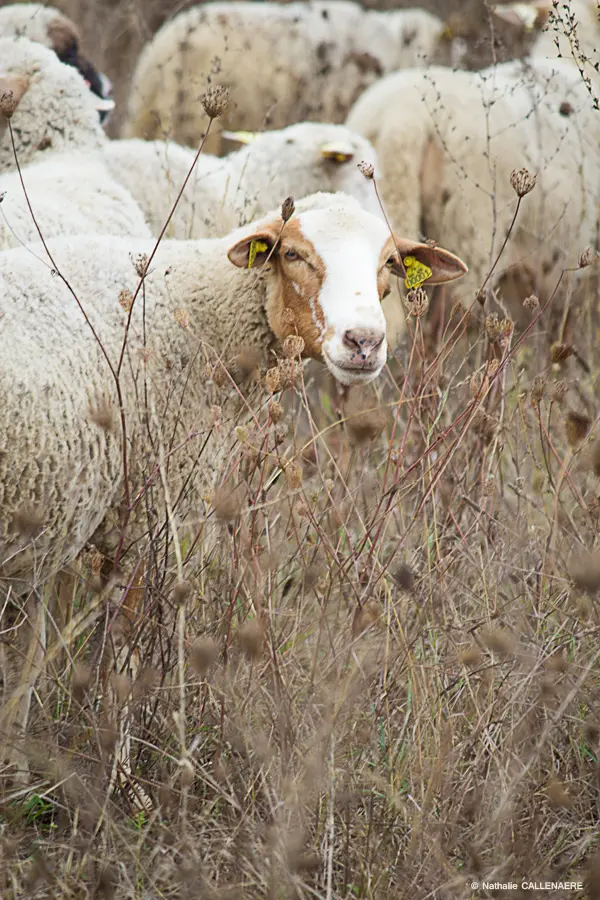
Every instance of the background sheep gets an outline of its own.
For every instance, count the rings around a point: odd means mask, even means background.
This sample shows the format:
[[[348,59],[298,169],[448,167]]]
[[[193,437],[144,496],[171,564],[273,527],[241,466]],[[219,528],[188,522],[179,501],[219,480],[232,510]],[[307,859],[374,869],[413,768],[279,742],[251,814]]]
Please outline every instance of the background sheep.
[[[382,13],[366,10],[351,2],[319,2],[280,4],[268,3],[212,3],[191,8],[168,22],[142,52],[133,77],[124,136],[150,138],[167,136],[183,144],[197,145],[206,126],[197,100],[212,79],[230,86],[232,99],[226,119],[233,128],[253,130],[281,127],[303,120],[342,122],[350,106],[362,90],[380,76],[393,70],[427,61],[436,46],[443,27],[439,19],[419,9]],[[217,133],[210,138],[209,153],[221,146]]]
[[[17,156],[21,165],[43,159],[49,152],[88,151],[99,149],[106,139],[99,122],[94,96],[86,87],[81,75],[73,67],[62,64],[53,52],[40,44],[31,42],[24,38],[2,38],[0,42],[0,81],[3,91],[16,91],[17,108],[12,117],[12,126]],[[0,107],[0,172],[15,168],[13,148],[3,112]]]
[[[94,233],[141,237],[152,236],[143,214],[129,192],[113,178],[100,159],[80,154],[58,154],[40,163],[23,167],[21,173],[27,198],[18,172],[0,174],[0,250],[39,240],[38,225],[45,240],[55,236]]]
[[[55,8],[36,3],[13,4],[0,8],[0,38],[9,37],[25,37],[32,41],[40,43],[54,51],[61,62],[75,67],[85,79],[93,93],[99,98],[97,107],[103,116],[114,108],[114,101],[107,99],[110,92],[110,81],[96,69],[89,59],[82,53],[80,45],[81,38],[78,28],[72,20]]]
[[[381,215],[371,183],[364,178],[357,166],[360,160],[376,163],[374,148],[365,139],[342,126],[313,123],[301,123],[285,129],[241,138],[251,143],[222,159],[201,154],[169,226],[169,236],[179,238],[211,237],[226,233],[274,207],[287,196],[302,197],[316,191],[343,192],[356,198],[364,208]],[[131,140],[108,141],[101,154],[114,178],[127,187],[142,209],[154,233],[158,234],[163,226],[194,159],[194,152],[171,142]]]
[[[353,108],[346,123],[372,141],[379,155],[379,186],[393,225],[452,245],[455,240],[469,260],[470,274],[456,292],[467,301],[472,302],[505,238],[514,213],[516,198],[510,182],[511,171],[524,167],[537,174],[537,187],[525,200],[491,284],[503,283],[506,297],[512,284],[521,299],[532,292],[548,295],[564,265],[576,265],[579,254],[588,245],[596,246],[600,189],[600,120],[577,67],[566,60],[547,60],[536,55],[527,63],[512,62],[477,73],[451,72],[441,68],[400,72],[383,80],[364,94]]]
[[[300,203],[301,212],[286,223],[275,213],[220,240],[161,243],[126,331],[128,300],[138,281],[129,240],[105,237],[58,239],[50,244],[54,259],[80,302],[103,347],[102,351],[72,294],[46,262],[22,248],[1,255],[0,342],[12,350],[0,359],[4,414],[12,429],[3,431],[0,447],[0,532],[4,577],[56,566],[73,558],[122,499],[123,479],[122,438],[115,387],[106,358],[115,366],[127,335],[126,362],[120,373],[129,454],[129,498],[135,499],[163,453],[167,457],[170,488],[178,521],[183,515],[180,492],[189,481],[199,449],[203,448],[202,465],[192,477],[206,485],[222,463],[224,449],[211,434],[210,393],[204,366],[253,350],[262,369],[274,364],[274,351],[290,333],[304,337],[304,355],[324,360],[337,378],[345,383],[370,381],[378,375],[386,359],[385,326],[379,303],[392,271],[404,271],[396,255],[421,257],[433,269],[433,282],[457,278],[466,270],[462,262],[444,250],[390,237],[386,224],[343,195],[317,195]],[[33,510],[41,518],[38,536],[32,543],[18,534],[18,520]],[[185,499],[187,521],[200,516],[195,502]],[[150,254],[152,243],[136,241],[135,251]],[[143,446],[154,448],[152,461],[135,453]]]

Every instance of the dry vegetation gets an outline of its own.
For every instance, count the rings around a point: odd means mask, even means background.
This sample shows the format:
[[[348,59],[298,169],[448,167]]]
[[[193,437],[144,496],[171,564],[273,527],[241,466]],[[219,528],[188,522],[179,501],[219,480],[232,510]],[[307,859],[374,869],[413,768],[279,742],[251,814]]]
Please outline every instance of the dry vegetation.
[[[207,501],[195,531],[158,527],[116,575],[92,547],[57,584],[33,584],[30,599],[9,592],[3,606],[4,738],[21,752],[30,772],[27,784],[4,770],[0,814],[0,896],[4,898],[313,898],[433,898],[549,896],[539,891],[471,891],[470,882],[577,881],[583,890],[553,890],[550,896],[600,898],[600,682],[599,419],[596,399],[600,367],[597,276],[584,256],[581,271],[563,273],[558,314],[546,303],[524,297],[518,328],[486,306],[472,319],[460,308],[439,316],[444,294],[435,295],[430,310],[419,291],[408,303],[408,336],[380,382],[359,394],[327,389],[294,359],[294,341],[275,368],[258,374],[251,358],[212,372],[214,425],[232,438],[234,448],[221,487]],[[16,705],[36,676],[27,734],[8,729]],[[46,611],[45,650],[27,629],[42,606]],[[250,425],[235,422],[247,404],[255,414]],[[18,526],[35,537],[36,524],[26,517]],[[119,427],[99,410],[97,427]],[[115,17],[142,8],[120,2]]]

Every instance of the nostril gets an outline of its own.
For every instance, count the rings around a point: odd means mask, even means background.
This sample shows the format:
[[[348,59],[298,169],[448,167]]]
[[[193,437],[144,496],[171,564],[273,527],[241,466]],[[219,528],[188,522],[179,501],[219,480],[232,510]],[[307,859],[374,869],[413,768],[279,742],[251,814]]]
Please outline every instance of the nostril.
[[[368,329],[351,329],[344,332],[343,341],[344,346],[352,351],[353,357],[358,355],[359,359],[366,360],[370,354],[379,348],[384,340],[385,333]]]

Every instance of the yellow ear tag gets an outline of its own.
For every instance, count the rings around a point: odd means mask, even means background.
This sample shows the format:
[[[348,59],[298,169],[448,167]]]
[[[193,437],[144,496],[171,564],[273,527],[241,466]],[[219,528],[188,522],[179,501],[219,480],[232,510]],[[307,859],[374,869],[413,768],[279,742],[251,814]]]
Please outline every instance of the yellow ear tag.
[[[252,240],[250,244],[249,251],[249,255],[248,264],[247,268],[251,268],[255,261],[258,252],[264,252],[268,250],[268,246],[265,242],[258,240]]]
[[[405,285],[407,289],[412,289],[420,287],[423,283],[433,275],[432,271],[428,266],[411,256],[407,256],[403,259],[403,263],[406,269],[406,274]]]

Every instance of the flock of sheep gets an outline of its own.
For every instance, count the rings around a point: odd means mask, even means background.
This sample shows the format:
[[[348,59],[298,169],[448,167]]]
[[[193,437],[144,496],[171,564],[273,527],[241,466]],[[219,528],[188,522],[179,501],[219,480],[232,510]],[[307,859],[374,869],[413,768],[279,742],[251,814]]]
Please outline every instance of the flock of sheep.
[[[26,3],[0,8],[0,394],[4,426],[0,440],[0,577],[9,590],[39,581],[74,559],[91,539],[110,553],[126,521],[128,543],[138,537],[137,517],[148,527],[145,493],[162,482],[170,527],[202,517],[203,499],[227,468],[222,429],[215,427],[209,370],[251,351],[263,371],[274,365],[287,338],[305,355],[319,360],[345,385],[376,379],[387,359],[386,320],[381,308],[393,275],[427,285],[449,282],[452,295],[471,305],[509,229],[516,201],[509,173],[524,166],[537,176],[488,287],[497,291],[548,294],[564,265],[572,265],[586,246],[597,247],[600,190],[599,27],[597,0],[570,0],[570,12],[548,0],[501,5],[495,14],[514,19],[516,27],[540,30],[529,57],[476,73],[432,65],[445,26],[424,10],[369,12],[352,2],[300,3],[208,3],[189,9],[168,22],[142,52],[132,82],[123,139],[109,141],[100,122],[110,107],[106,81],[80,53],[76,26],[51,7]],[[221,82],[230,88],[230,104],[210,126],[205,150],[221,153],[225,139],[247,142],[228,156],[195,154],[210,122],[200,97]],[[382,213],[371,176],[374,168],[387,220]],[[293,195],[296,209],[282,213],[281,203]],[[252,413],[236,410],[230,421],[239,423]],[[395,290],[386,302],[399,307]],[[202,448],[203,465],[193,468]]]

